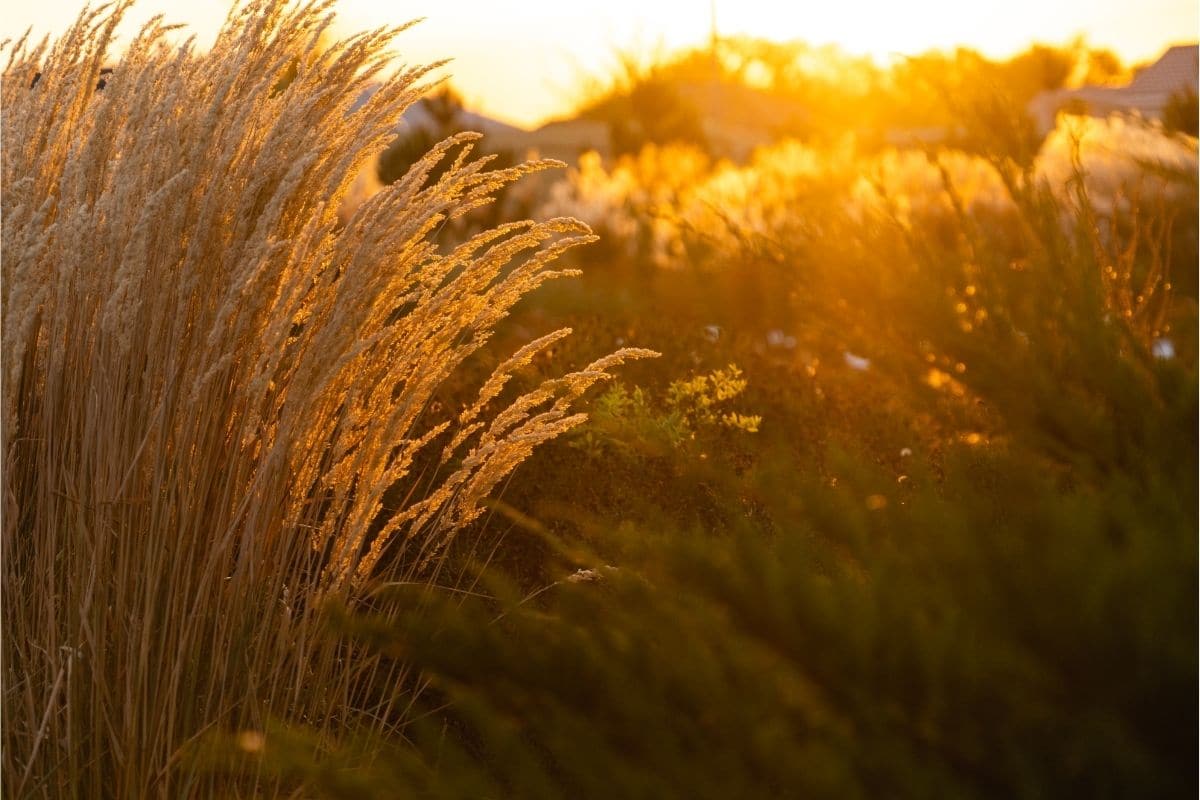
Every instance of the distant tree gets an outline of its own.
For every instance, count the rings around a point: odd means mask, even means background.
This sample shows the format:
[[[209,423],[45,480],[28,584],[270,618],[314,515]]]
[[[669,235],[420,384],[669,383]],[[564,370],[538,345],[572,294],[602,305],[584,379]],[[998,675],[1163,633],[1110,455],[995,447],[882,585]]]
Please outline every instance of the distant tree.
[[[1079,72],[1074,77],[1076,83],[1083,85],[1099,85],[1117,83],[1125,80],[1128,76],[1129,72],[1116,54],[1107,49],[1094,49],[1081,47]]]
[[[634,87],[628,97],[617,103],[616,108],[626,109],[627,113],[615,115],[610,121],[614,147],[620,152],[635,152],[647,144],[664,144],[674,142],[685,142],[705,148],[707,144],[700,112],[667,81],[653,78]]]
[[[708,150],[708,144],[700,111],[677,90],[681,82],[704,80],[720,81],[727,78],[719,66],[706,59],[699,51],[691,51],[669,61],[661,58],[649,64],[628,52],[618,54],[618,70],[608,85],[593,92],[594,99],[586,103],[579,113],[581,118],[602,122],[609,126],[612,145],[616,153],[634,153],[649,144],[686,143]]]
[[[1163,124],[1167,130],[1185,133],[1192,136],[1200,135],[1200,108],[1196,92],[1189,89],[1174,94],[1169,99],[1163,111]]]
[[[1029,94],[1061,88],[1066,85],[1075,69],[1076,56],[1069,50],[1036,43],[1025,51],[1012,58],[1006,65],[1011,82],[1023,89]]]
[[[433,145],[463,130],[463,104],[460,96],[451,87],[445,87],[420,99],[417,104],[428,113],[432,125],[409,125],[380,156],[377,166],[377,176],[382,184],[390,184],[404,176],[412,165],[428,152]],[[430,173],[429,182],[436,182],[450,166],[450,160],[445,160]]]
[[[400,179],[435,145],[456,134],[478,128],[466,115],[461,96],[450,87],[443,87],[417,100],[417,106],[426,116],[404,127],[390,145],[380,154],[376,166],[376,176],[382,184],[391,184]],[[515,192],[507,185],[495,191],[493,203],[473,211],[443,232],[453,238],[499,224],[522,210],[522,192]],[[502,169],[515,166],[518,159],[514,153],[492,147],[486,136],[475,144],[476,151],[493,157],[487,169]],[[455,159],[453,152],[434,165],[426,179],[427,185],[435,185],[452,167]]]

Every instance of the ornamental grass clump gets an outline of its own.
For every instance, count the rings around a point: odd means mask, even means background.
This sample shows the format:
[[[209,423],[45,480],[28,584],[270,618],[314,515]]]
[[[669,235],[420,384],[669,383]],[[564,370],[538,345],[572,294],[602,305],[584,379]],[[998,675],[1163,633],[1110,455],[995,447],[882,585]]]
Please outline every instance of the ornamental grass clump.
[[[497,189],[552,162],[488,171],[486,159],[470,159],[471,133],[441,143],[342,223],[338,205],[365,163],[386,146],[404,109],[430,87],[430,66],[389,71],[389,41],[404,27],[371,31],[328,45],[331,4],[254,0],[235,6],[211,50],[170,43],[161,17],[144,25],[97,88],[128,2],[88,11],[57,42],[9,46],[3,77],[3,396],[3,795],[7,797],[187,797],[217,792],[214,773],[193,769],[189,748],[209,734],[260,729],[266,719],[299,721],[330,737],[385,730],[404,718],[393,700],[373,702],[368,680],[400,667],[329,644],[319,633],[324,601],[363,602],[381,581],[433,580],[450,540],[480,514],[481,501],[539,444],[582,421],[572,402],[623,360],[649,354],[627,348],[523,394],[505,389],[510,377],[566,333],[542,336],[499,366],[465,409],[444,408],[435,395],[522,296],[565,271],[551,268],[560,253],[593,239],[585,224],[569,219],[506,224],[447,250],[434,241],[440,226],[487,202]],[[381,85],[360,108],[353,104],[373,81]]]

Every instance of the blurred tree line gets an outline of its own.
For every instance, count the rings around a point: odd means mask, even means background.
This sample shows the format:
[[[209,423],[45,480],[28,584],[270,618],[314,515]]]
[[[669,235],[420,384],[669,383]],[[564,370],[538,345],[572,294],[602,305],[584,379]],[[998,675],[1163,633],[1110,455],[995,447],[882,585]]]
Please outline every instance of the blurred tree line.
[[[1065,46],[1035,44],[1009,59],[991,59],[969,48],[927,53],[881,67],[869,58],[847,55],[834,46],[817,47],[798,42],[780,43],[746,37],[721,38],[714,49],[697,49],[647,63],[630,54],[621,55],[616,76],[609,83],[593,86],[579,112],[581,117],[610,122],[617,153],[635,152],[646,144],[691,143],[718,155],[708,129],[712,119],[739,118],[739,124],[755,128],[770,138],[795,137],[807,142],[829,143],[851,132],[864,144],[887,145],[889,137],[938,135],[940,143],[970,149],[980,134],[969,120],[986,130],[999,121],[1009,127],[1020,128],[1023,138],[1036,138],[1024,109],[1039,92],[1088,84],[1113,84],[1127,79],[1131,72],[1111,50],[1091,48],[1081,38]],[[751,105],[743,99],[749,90],[762,101]]]

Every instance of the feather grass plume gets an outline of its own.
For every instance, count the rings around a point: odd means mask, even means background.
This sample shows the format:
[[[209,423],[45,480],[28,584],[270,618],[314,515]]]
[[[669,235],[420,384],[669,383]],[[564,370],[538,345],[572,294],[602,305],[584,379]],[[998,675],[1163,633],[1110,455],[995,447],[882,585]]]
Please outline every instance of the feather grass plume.
[[[430,399],[524,294],[564,272],[551,268],[559,254],[594,237],[575,219],[507,224],[446,251],[433,243],[438,226],[487,201],[496,189],[552,162],[488,171],[486,159],[469,160],[470,133],[443,143],[341,224],[337,206],[365,161],[385,146],[402,111],[430,85],[430,66],[388,74],[390,40],[404,27],[377,30],[318,47],[331,22],[330,4],[255,0],[235,6],[211,50],[169,44],[161,18],[149,21],[116,62],[102,92],[95,86],[129,2],[86,11],[58,41],[10,46],[3,75],[3,582],[4,666],[3,794],[12,797],[181,797],[209,794],[214,785],[185,768],[189,743],[211,730],[240,730],[268,717],[305,722],[331,735],[390,725],[398,709],[370,706],[361,678],[384,669],[377,659],[353,660],[318,637],[319,606],[328,597],[351,602],[368,594],[386,546],[413,576],[426,573],[496,485],[537,445],[580,422],[571,403],[624,360],[651,353],[623,350],[494,409],[507,376],[563,333],[538,340],[501,365],[466,411],[439,419]],[[447,478],[434,491],[398,510],[385,509],[384,496],[438,442]],[[381,87],[356,111],[352,104],[373,81]],[[430,184],[430,171],[457,152],[449,170]]]

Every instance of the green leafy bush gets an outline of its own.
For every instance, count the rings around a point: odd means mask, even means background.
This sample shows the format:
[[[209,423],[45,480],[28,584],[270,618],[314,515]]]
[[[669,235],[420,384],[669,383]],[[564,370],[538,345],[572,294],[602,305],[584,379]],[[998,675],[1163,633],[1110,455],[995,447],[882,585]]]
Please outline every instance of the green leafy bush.
[[[1121,477],[1067,490],[1024,458],[962,446],[949,456],[944,479],[922,474],[902,483],[846,458],[837,488],[807,481],[774,498],[776,514],[786,514],[787,528],[772,534],[749,524],[728,537],[685,535],[685,531],[636,531],[613,537],[605,554],[571,555],[563,580],[533,599],[494,577],[486,583],[491,599],[421,596],[422,609],[396,625],[341,617],[342,629],[422,668],[433,687],[424,699],[431,716],[406,729],[415,746],[392,747],[364,762],[344,751],[323,764],[317,787],[335,787],[339,774],[363,781],[348,797],[868,797],[1059,797],[1063,796],[1180,797],[1194,790],[1196,733],[1195,488],[1158,475],[1146,485]]]

